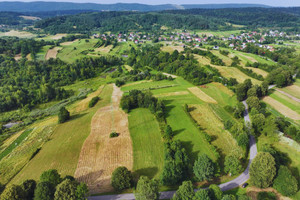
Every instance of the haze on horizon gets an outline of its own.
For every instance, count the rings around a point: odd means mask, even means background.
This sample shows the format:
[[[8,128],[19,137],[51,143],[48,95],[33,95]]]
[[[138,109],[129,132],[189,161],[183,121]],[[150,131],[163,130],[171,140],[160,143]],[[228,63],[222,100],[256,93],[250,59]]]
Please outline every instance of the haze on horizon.
[[[57,2],[65,2],[86,3],[93,3],[104,4],[125,3],[137,3],[153,5],[164,4],[217,4],[226,4],[230,3],[249,4],[265,4],[263,5],[286,7],[300,6],[300,0],[284,0],[286,1],[278,0],[184,0],[186,1],[178,0],[150,0],[152,1],[146,0],[40,0],[38,1]],[[9,2],[15,1],[30,2],[37,1],[35,0],[5,0],[5,1]]]

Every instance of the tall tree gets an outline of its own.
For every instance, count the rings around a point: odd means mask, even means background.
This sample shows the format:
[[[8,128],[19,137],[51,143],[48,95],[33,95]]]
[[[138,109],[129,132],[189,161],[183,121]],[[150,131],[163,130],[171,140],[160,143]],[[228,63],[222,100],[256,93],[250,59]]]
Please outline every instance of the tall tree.
[[[172,199],[175,200],[189,200],[193,199],[194,195],[195,195],[192,183],[191,181],[184,181],[181,186],[179,186],[178,190],[177,190]]]
[[[210,180],[214,175],[214,164],[210,158],[205,154],[203,154],[197,157],[199,158],[195,161],[193,169],[195,175],[199,181]]]
[[[158,182],[155,180],[151,180],[147,177],[145,176],[141,176],[137,184],[137,185],[134,195],[135,193],[136,200],[157,200],[159,199]]]

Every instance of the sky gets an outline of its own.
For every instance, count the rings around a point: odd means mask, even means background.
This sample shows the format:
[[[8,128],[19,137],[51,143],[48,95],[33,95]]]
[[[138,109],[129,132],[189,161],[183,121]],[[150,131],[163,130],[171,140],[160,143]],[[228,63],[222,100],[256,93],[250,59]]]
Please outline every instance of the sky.
[[[104,4],[120,3],[118,2],[125,3],[138,3],[155,5],[160,4],[211,4],[232,3],[246,3],[263,4],[273,6],[280,6],[284,7],[293,6],[300,6],[300,0],[38,0],[41,1],[52,1],[71,2],[88,3],[86,2]],[[34,0],[3,0],[6,1],[22,1],[27,2],[36,1]]]

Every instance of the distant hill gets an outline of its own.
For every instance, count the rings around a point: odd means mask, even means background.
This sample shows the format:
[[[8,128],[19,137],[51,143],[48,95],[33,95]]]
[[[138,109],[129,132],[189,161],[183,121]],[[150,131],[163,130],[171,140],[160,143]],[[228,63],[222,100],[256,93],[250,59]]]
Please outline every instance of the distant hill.
[[[265,5],[259,4],[192,4],[178,5],[170,4],[154,5],[150,5],[134,3],[128,3],[106,4],[84,3],[58,2],[44,2],[38,1],[36,2],[0,2],[0,11],[26,12],[40,12],[51,11],[74,10],[84,10],[107,11],[142,11],[140,12],[151,11],[171,10],[180,9],[203,8],[207,9],[226,8],[233,8],[256,7],[270,7]]]

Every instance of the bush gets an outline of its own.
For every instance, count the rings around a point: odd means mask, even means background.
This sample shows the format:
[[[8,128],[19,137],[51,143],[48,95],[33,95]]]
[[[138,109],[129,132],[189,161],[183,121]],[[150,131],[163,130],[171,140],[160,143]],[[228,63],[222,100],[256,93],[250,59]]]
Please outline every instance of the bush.
[[[225,157],[225,161],[224,165],[225,165],[224,171],[227,173],[231,173],[231,175],[235,175],[242,171],[242,165],[240,160],[239,160],[237,156],[233,155],[228,155]]]
[[[111,132],[113,133],[110,133],[110,138],[118,137],[119,135],[119,134],[115,132]]]
[[[298,183],[296,179],[292,174],[289,169],[285,166],[281,165],[278,171],[278,174],[274,181],[273,187],[279,192],[285,196],[290,196],[295,194],[298,190]]]
[[[211,199],[216,200],[221,200],[223,196],[223,192],[221,190],[218,185],[214,184],[211,184],[209,187],[209,195]]]
[[[68,180],[70,179],[66,179],[58,185],[57,184],[56,190],[54,196],[55,198],[53,199],[58,200],[77,200],[76,194],[76,190],[78,183],[74,181]]]
[[[34,200],[52,200],[54,199],[55,187],[52,183],[48,182],[41,182],[37,185],[34,195]]]
[[[189,199],[193,199],[194,195],[195,195],[192,182],[190,181],[184,181],[181,186],[179,186],[178,190],[176,192],[173,196],[172,200],[178,200]]]
[[[88,105],[89,108],[94,107],[96,104],[100,99],[97,95],[96,97],[93,97],[90,101]]]
[[[21,185],[22,190],[23,189],[26,199],[33,199],[34,195],[34,191],[36,187],[36,181],[34,180],[28,180],[24,181]]]
[[[124,167],[120,167],[116,168],[112,174],[112,178],[111,183],[114,189],[118,191],[120,191],[131,187],[132,185],[133,180],[131,172],[125,167],[123,166]]]
[[[40,182],[48,182],[52,184],[55,188],[62,180],[59,173],[55,169],[51,169],[51,170],[44,171],[41,175],[40,178]]]
[[[134,194],[136,199],[137,200],[157,200],[159,199],[158,182],[155,180],[151,180],[147,177],[145,176],[141,176],[137,184],[137,186]]]
[[[63,123],[70,119],[70,114],[66,108],[64,107],[62,107],[59,111],[58,117],[58,121],[59,123]]]
[[[277,200],[276,194],[275,194],[271,192],[259,192],[257,196],[257,200]]]

